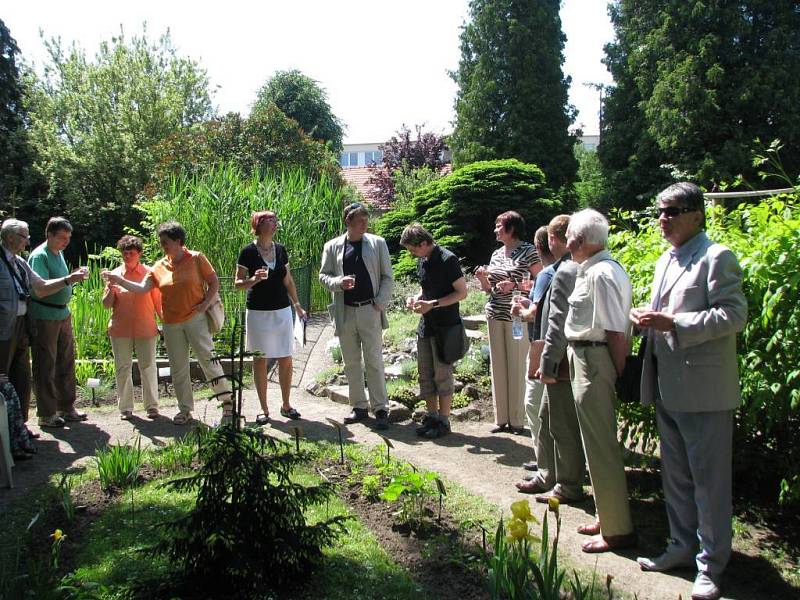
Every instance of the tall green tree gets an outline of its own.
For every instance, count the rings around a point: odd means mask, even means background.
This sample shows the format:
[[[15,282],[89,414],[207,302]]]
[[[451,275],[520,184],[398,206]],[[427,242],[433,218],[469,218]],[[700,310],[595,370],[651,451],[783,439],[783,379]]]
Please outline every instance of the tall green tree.
[[[765,142],[779,137],[784,143],[783,159],[789,173],[800,171],[800,59],[800,1],[749,0],[738,2],[687,0],[618,0],[609,7],[617,40],[606,47],[606,63],[616,82],[608,94],[600,150],[603,167],[624,202],[647,202],[652,192],[672,178],[691,178],[710,189],[743,175],[748,185],[760,185],[751,160],[756,137]]]
[[[309,137],[294,120],[290,118],[274,105],[270,105],[245,119],[238,113],[230,113],[220,118],[197,124],[168,138],[160,147],[161,159],[157,168],[155,182],[159,186],[172,176],[187,173],[199,174],[213,166],[229,163],[237,166],[247,175],[268,170],[279,171],[302,169],[308,175],[318,178],[324,174],[328,181],[341,184],[338,158],[331,153],[323,143]]]
[[[328,102],[325,90],[319,86],[318,82],[296,70],[279,71],[274,74],[259,91],[250,116],[257,116],[271,105],[275,105],[289,117],[295,120],[310,137],[326,144],[331,151],[338,156],[342,152],[343,124],[334,114]]]
[[[13,216],[30,220],[30,208],[36,204],[44,190],[43,181],[33,167],[34,153],[28,141],[26,126],[26,116],[23,104],[23,84],[18,63],[20,51],[4,22],[0,19],[0,158],[0,217]]]
[[[137,197],[150,179],[159,156],[158,147],[163,140],[190,125],[209,118],[212,112],[208,78],[205,71],[193,60],[179,56],[167,33],[155,41],[149,40],[145,27],[143,32],[128,39],[123,33],[101,44],[93,60],[75,43],[66,51],[57,40],[44,41],[49,56],[42,74],[29,73],[27,92],[31,139],[38,153],[37,166],[48,180],[50,197],[58,202],[64,213],[73,221],[79,241],[108,244],[121,234],[124,227],[138,224],[139,216],[133,207]]]
[[[556,188],[572,182],[578,168],[572,149],[576,139],[568,130],[577,112],[568,102],[569,77],[563,75],[565,36],[562,31],[559,13],[560,0],[470,0],[470,18],[461,33],[461,57],[458,70],[451,74],[459,88],[455,104],[456,124],[452,139],[454,162],[457,166],[480,160],[511,158],[538,165],[544,172],[550,186]]]

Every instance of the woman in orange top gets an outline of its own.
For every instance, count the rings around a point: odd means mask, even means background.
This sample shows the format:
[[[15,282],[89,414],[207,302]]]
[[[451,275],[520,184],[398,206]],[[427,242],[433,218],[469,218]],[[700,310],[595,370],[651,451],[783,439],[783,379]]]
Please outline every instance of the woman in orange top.
[[[147,294],[135,294],[117,285],[107,283],[102,298],[103,306],[113,310],[108,328],[115,364],[115,374],[120,419],[128,420],[132,417],[134,404],[133,400],[132,359],[135,349],[142,386],[142,399],[148,417],[154,419],[159,416],[157,386],[156,343],[158,332],[155,319],[156,313],[161,318],[161,294],[156,287]],[[117,248],[122,254],[123,264],[111,272],[127,280],[140,283],[151,270],[139,262],[143,250],[142,239],[127,234],[118,241]]]
[[[191,421],[194,402],[190,376],[190,348],[194,350],[207,381],[222,377],[224,371],[218,362],[213,362],[213,342],[205,313],[219,289],[219,281],[216,273],[203,253],[188,250],[185,246],[186,232],[179,223],[172,221],[158,225],[157,232],[165,257],[159,260],[141,283],[135,283],[106,270],[102,276],[108,281],[140,294],[146,293],[155,287],[159,288],[162,296],[163,330],[170,366],[172,379],[179,405],[179,411],[172,421],[177,425],[185,425]],[[232,402],[229,383],[223,379],[218,379],[212,386],[223,405],[223,419],[231,417],[232,412]]]

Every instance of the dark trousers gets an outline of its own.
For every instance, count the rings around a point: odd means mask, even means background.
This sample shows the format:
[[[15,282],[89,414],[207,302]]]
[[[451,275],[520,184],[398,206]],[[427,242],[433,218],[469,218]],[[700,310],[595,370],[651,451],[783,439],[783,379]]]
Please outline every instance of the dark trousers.
[[[6,373],[18,396],[20,401],[23,423],[28,421],[31,394],[31,370],[29,354],[29,338],[27,328],[27,316],[17,317],[9,340],[0,340],[0,371]]]
[[[73,410],[76,397],[75,352],[71,316],[63,320],[51,320],[35,319],[36,336],[31,343],[34,387],[37,401],[37,416],[42,417],[49,417],[58,412],[69,412]]]

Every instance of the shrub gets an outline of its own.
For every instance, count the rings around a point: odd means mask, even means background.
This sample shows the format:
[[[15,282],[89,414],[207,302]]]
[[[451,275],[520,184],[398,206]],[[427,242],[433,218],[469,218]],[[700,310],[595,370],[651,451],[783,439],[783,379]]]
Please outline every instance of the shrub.
[[[389,380],[387,383],[387,393],[389,400],[397,402],[405,406],[413,411],[418,401],[418,397],[414,388],[408,383],[401,380]]]
[[[197,490],[197,505],[183,518],[163,525],[171,535],[153,549],[182,567],[184,584],[211,597],[228,597],[233,589],[246,597],[263,597],[265,589],[283,589],[301,580],[321,557],[321,548],[342,531],[345,517],[337,516],[309,526],[303,513],[309,506],[321,504],[335,492],[328,482],[308,487],[292,481],[292,472],[311,458],[306,451],[292,452],[291,445],[265,435],[259,430],[237,430],[226,426],[208,432],[200,447],[199,454],[201,467],[190,475],[167,482],[166,486],[179,491]]]

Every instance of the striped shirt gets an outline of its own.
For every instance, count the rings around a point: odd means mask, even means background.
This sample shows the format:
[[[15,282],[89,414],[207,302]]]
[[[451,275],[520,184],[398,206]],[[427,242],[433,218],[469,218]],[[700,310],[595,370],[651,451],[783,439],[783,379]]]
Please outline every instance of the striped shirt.
[[[523,242],[507,257],[504,245],[493,252],[488,267],[488,278],[492,288],[489,301],[485,307],[487,318],[504,321],[511,321],[510,309],[513,292],[503,293],[494,287],[501,281],[511,280],[518,284],[523,278],[524,273],[529,271],[530,266],[540,261],[534,245],[528,242]]]

